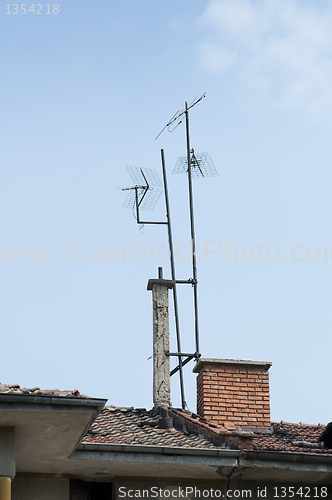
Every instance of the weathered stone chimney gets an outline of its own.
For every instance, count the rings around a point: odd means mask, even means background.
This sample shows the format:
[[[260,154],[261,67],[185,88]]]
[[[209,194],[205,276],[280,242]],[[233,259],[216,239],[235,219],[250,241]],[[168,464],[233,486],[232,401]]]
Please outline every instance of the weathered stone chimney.
[[[151,279],[148,283],[147,289],[152,291],[153,309],[153,402],[155,408],[168,408],[171,406],[170,393],[170,359],[167,354],[169,351],[169,307],[168,290],[173,287],[175,281],[160,279]]]
[[[193,369],[197,375],[197,413],[202,416],[219,424],[224,424],[228,422],[240,427],[270,427],[269,381],[268,371],[272,363],[268,362],[259,362],[239,360],[217,359],[207,359],[201,358]]]

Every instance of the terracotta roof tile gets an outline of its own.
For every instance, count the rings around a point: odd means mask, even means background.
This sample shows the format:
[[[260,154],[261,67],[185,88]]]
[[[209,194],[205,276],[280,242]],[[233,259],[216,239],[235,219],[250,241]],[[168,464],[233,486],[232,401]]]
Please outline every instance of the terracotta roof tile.
[[[142,446],[164,446],[175,447],[198,448],[203,449],[216,447],[211,442],[197,435],[184,432],[174,428],[168,429],[162,429],[158,427],[161,416],[153,410],[128,408],[106,407],[104,409],[96,419],[82,440],[83,444],[93,443],[98,444],[126,444]]]
[[[310,443],[318,443],[319,438],[326,426],[320,424],[316,425],[287,423],[283,422],[273,422],[271,425],[272,434],[265,436],[256,436],[253,440],[253,446],[255,450],[262,451],[277,451],[307,454],[332,454],[332,450],[324,449],[301,447],[293,444],[296,442],[300,442],[304,441]]]
[[[89,397],[82,394],[76,389],[74,390],[70,390],[60,391],[59,389],[49,390],[42,390],[38,387],[30,388],[26,388],[22,387],[18,384],[8,385],[0,383],[0,394],[30,395],[39,396],[44,396],[73,398],[77,398],[90,399]]]
[[[154,410],[127,408],[119,408],[113,406],[104,408],[82,440],[82,444],[115,444],[145,446],[160,446],[181,447],[202,449],[207,448],[230,448],[229,443],[239,443],[243,441],[242,449],[251,449],[259,451],[272,451],[308,454],[332,454],[332,450],[313,448],[305,448],[294,445],[295,441],[317,443],[325,427],[321,425],[293,424],[281,422],[272,424],[270,429],[264,429],[262,433],[258,430],[238,428],[234,426],[220,425],[185,410],[170,408],[169,414],[173,419],[175,428],[167,429],[162,429],[158,427],[161,416]],[[246,445],[251,441],[251,447]],[[232,441],[232,437],[237,439]]]

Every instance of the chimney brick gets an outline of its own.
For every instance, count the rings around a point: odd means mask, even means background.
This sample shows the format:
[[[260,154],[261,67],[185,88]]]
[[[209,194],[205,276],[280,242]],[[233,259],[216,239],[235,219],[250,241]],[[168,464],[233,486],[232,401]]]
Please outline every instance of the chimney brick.
[[[193,369],[197,375],[197,414],[210,419],[221,425],[230,422],[241,427],[270,427],[269,380],[268,370],[273,363],[267,362],[259,362],[239,360],[211,359],[201,358]]]

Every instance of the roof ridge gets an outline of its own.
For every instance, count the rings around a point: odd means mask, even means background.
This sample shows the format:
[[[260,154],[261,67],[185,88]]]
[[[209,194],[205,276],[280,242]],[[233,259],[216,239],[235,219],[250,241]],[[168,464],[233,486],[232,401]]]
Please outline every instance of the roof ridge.
[[[272,421],[271,420],[271,425],[279,424],[284,425],[300,426],[305,427],[325,427],[326,424],[322,424],[320,423],[316,424],[312,424],[300,422],[296,423],[297,422],[288,422],[281,420],[280,422]]]

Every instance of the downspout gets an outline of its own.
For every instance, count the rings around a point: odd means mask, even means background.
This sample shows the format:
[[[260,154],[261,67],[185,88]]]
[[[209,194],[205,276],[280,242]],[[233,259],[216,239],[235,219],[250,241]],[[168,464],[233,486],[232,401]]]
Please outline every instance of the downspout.
[[[11,479],[8,477],[4,476],[0,476],[0,500],[11,500]]]

